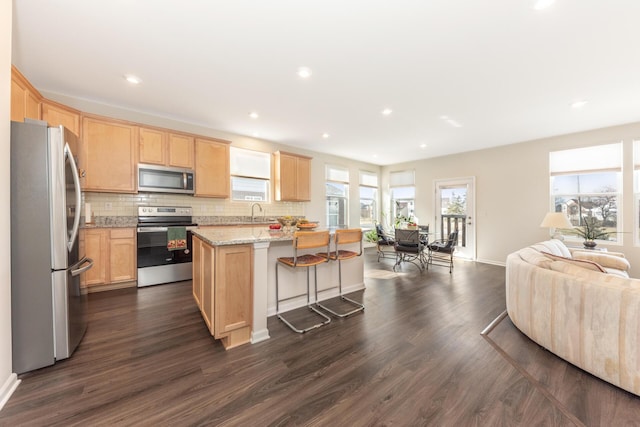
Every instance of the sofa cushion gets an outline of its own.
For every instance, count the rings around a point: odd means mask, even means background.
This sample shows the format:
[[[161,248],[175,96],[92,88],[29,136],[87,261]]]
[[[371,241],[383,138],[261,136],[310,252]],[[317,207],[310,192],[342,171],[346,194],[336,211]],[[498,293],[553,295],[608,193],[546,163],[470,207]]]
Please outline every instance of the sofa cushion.
[[[555,239],[544,241],[531,246],[535,249],[541,252],[546,252],[550,253],[554,255],[561,256],[567,258],[571,258],[571,253],[564,243],[559,240]]]
[[[592,261],[586,260],[578,260],[555,255],[551,253],[545,252],[540,252],[543,254],[553,260],[558,260],[563,261],[578,267],[603,273],[606,273],[606,270],[597,263]]]
[[[573,259],[586,260],[598,263],[600,265],[606,269],[607,268],[615,269],[623,271],[628,271],[631,267],[629,262],[626,258],[605,253],[600,252],[574,251],[573,254]]]
[[[568,262],[564,260],[559,260],[555,261],[551,261],[549,269],[551,270],[563,273],[579,278],[591,281],[599,281],[603,279],[603,275],[599,271],[588,269],[574,263]]]
[[[542,268],[549,269],[550,264],[552,260],[533,248],[528,247],[521,249],[518,253],[521,259],[528,263]]]

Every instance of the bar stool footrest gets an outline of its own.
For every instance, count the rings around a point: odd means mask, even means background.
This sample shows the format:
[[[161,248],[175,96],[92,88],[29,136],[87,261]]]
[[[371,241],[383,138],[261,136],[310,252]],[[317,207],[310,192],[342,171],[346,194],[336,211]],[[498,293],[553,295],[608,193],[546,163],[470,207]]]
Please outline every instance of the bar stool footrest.
[[[356,313],[363,311],[365,309],[364,305],[358,302],[344,296],[340,295],[339,297],[342,301],[346,302],[356,307],[354,309],[346,312],[338,312],[324,305],[319,302],[316,303],[317,306],[330,313],[338,317],[343,318]]]
[[[280,313],[277,314],[278,319],[282,321],[291,329],[295,332],[302,334],[325,325],[331,322],[331,319],[323,313],[318,310],[314,307],[310,305],[307,305],[307,309],[308,308],[315,313],[320,316],[325,320],[321,322],[308,327],[303,329],[299,329],[288,320]]]

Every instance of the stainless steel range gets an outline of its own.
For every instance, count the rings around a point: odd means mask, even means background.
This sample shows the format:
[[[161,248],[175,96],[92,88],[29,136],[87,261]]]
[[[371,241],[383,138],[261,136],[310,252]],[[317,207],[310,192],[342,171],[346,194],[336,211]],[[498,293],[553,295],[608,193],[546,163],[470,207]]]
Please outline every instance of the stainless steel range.
[[[177,207],[140,206],[138,210],[137,243],[138,287],[188,280],[192,279],[192,241],[191,230],[197,228],[197,224],[192,223],[192,207]],[[168,249],[168,234],[171,227],[185,228],[187,244],[185,249],[172,250]]]

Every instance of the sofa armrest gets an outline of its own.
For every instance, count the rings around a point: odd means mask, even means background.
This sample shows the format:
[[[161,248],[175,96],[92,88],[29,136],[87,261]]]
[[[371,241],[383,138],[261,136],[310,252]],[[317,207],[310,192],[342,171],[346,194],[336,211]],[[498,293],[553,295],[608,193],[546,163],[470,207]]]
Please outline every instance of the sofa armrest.
[[[622,271],[626,271],[630,270],[630,264],[623,254],[617,253],[609,253],[589,251],[574,251],[572,254],[573,258],[579,260],[586,260],[598,263],[601,267],[617,269]]]

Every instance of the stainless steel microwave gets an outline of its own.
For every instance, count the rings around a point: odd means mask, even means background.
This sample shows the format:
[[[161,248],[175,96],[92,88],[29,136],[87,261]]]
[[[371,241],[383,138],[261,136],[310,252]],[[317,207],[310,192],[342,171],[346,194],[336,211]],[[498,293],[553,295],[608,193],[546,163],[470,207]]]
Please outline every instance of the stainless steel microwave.
[[[179,193],[184,194],[194,194],[194,184],[195,174],[193,170],[189,169],[143,164],[138,164],[138,191],[147,192]]]

